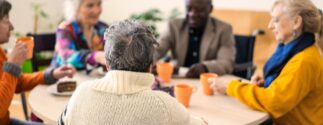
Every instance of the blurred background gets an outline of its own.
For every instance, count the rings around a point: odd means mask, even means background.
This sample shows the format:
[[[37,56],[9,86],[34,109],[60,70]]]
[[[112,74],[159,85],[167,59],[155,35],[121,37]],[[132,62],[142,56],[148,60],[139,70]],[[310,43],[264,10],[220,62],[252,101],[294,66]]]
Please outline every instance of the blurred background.
[[[38,23],[37,30],[38,33],[55,32],[56,28],[58,24],[63,18],[63,4],[64,0],[9,0],[13,4],[13,8],[11,12],[11,20],[15,27],[14,33],[25,34],[29,32],[33,32],[34,27],[35,15],[41,15],[38,19]],[[104,0],[103,5],[103,12],[100,19],[110,24],[114,22],[122,20],[130,17],[131,15],[143,13],[152,9],[156,9],[160,11],[159,17],[165,19],[156,23],[157,29],[158,32],[162,32],[165,28],[166,23],[168,18],[174,12],[174,8],[180,14],[179,17],[184,17],[185,8],[184,7],[184,0]],[[237,10],[260,11],[269,11],[272,4],[275,0],[213,0],[213,4],[215,9],[226,10]],[[319,8],[323,8],[323,0],[312,0]],[[43,11],[46,17],[42,16],[39,12],[39,10]]]
[[[216,17],[231,24],[233,26],[234,34],[251,35],[255,30],[260,29],[266,33],[256,37],[256,41],[254,49],[254,56],[253,61],[257,68],[256,73],[262,73],[262,68],[265,62],[274,51],[277,43],[274,39],[273,33],[266,27],[270,19],[269,10],[274,1],[275,0],[213,0],[214,10],[211,15]],[[130,18],[137,18],[145,20],[156,28],[156,32],[160,34],[164,31],[166,25],[169,20],[178,17],[184,17],[185,9],[185,0],[103,0],[103,11],[101,15],[101,20],[109,24],[122,20]],[[15,27],[9,43],[4,45],[5,48],[11,48],[14,43],[15,36],[24,35],[28,33],[54,33],[58,25],[63,19],[63,6],[64,0],[8,0],[12,3],[13,7],[10,14],[12,23]],[[23,119],[22,109],[19,97],[15,96],[10,109],[13,116]],[[321,9],[323,9],[323,0],[311,0]]]

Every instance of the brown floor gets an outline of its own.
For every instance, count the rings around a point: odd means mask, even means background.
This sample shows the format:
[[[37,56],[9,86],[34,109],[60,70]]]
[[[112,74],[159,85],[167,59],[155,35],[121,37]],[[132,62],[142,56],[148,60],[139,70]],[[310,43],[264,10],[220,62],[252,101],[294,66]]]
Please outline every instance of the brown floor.
[[[10,113],[10,117],[14,117],[22,120],[25,120],[24,113],[23,115],[23,110],[21,101],[21,97],[20,94],[15,94],[13,99],[9,108]],[[28,97],[29,93],[26,93],[27,99],[28,101]],[[30,112],[30,108],[28,111]]]

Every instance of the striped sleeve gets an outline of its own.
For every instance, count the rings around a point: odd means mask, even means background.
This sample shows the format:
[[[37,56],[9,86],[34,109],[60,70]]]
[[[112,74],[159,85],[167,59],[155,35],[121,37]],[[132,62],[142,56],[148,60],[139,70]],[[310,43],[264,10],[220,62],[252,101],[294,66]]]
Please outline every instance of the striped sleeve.
[[[58,125],[65,125],[66,123],[66,119],[67,105],[64,110],[60,116],[58,121]]]

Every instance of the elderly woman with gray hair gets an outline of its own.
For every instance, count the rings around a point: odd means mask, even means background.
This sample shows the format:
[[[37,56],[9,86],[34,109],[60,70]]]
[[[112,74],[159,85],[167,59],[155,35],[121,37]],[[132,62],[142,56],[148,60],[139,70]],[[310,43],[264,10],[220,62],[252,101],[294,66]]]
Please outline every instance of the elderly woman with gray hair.
[[[244,83],[239,81],[222,78],[215,79],[213,83],[214,89],[221,93],[235,97],[253,109],[269,113],[272,117],[274,124],[281,125],[322,125],[323,123],[322,117],[323,113],[323,60],[318,47],[314,44],[323,42],[323,16],[321,11],[313,4],[311,0],[276,0],[271,11],[272,18],[269,24],[269,28],[274,32],[276,39],[279,43],[275,53],[272,56],[267,62],[264,68],[264,76],[253,75],[252,84]]]
[[[62,114],[59,120],[59,125],[108,125],[179,125],[202,125],[207,123],[202,120],[189,114],[187,110],[174,99],[174,98],[163,92],[150,90],[154,80],[154,76],[149,72],[153,61],[153,56],[155,49],[156,41],[153,34],[148,27],[141,22],[126,20],[111,26],[106,33],[106,40],[105,51],[106,62],[107,62],[109,71],[104,78],[84,83],[79,86],[71,98],[65,110]]]

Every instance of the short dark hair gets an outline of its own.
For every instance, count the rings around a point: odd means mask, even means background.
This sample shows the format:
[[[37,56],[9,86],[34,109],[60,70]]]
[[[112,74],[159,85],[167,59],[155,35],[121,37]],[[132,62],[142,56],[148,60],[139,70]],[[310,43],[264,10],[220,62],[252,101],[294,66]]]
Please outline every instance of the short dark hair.
[[[12,6],[7,0],[0,0],[0,19],[1,21],[3,17],[8,16]]]

